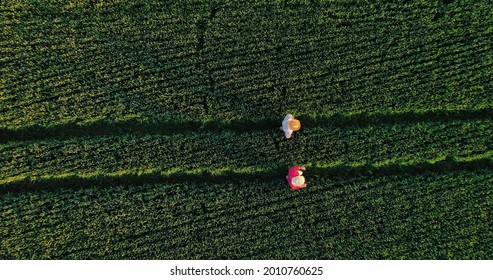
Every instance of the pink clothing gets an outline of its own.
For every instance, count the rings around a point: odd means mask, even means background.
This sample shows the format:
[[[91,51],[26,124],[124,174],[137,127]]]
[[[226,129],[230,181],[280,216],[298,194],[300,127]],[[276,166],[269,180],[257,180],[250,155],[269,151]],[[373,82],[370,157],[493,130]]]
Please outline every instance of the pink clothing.
[[[300,166],[296,165],[297,166],[292,166],[288,171],[288,176],[291,175],[294,177],[299,175],[298,172],[298,170],[302,170],[300,168]]]
[[[299,165],[298,167],[297,165],[292,167],[288,170],[288,176],[286,176],[288,183],[290,186],[292,190],[297,190],[301,188],[300,186],[294,186],[292,183],[292,179],[297,176],[299,176],[303,173],[302,172]]]

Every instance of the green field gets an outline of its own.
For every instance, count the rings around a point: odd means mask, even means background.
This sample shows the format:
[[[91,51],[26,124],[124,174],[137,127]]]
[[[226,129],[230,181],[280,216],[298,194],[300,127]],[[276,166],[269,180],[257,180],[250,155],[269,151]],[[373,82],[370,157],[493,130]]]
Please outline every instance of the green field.
[[[493,259],[493,3],[488,0],[399,1],[317,0],[308,1],[132,0],[8,0],[0,2],[0,259]],[[289,167],[296,164],[307,166],[307,188],[293,193],[284,178]],[[304,127],[288,141],[278,128],[287,112],[299,119]]]

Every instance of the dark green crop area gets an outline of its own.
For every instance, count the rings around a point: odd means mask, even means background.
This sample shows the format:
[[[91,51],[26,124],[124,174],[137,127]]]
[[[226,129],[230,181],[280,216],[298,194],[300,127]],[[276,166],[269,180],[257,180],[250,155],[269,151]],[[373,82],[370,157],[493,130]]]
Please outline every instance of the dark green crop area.
[[[152,0],[9,0],[0,2],[0,259],[493,259],[493,2],[486,0],[380,1],[334,0],[290,1]],[[306,165],[307,188],[293,193],[283,179],[291,165]],[[287,112],[300,120],[303,128],[287,140],[278,128]]]
[[[446,259],[450,258],[471,259],[491,258],[492,249],[491,216],[493,212],[493,171],[478,169],[474,171],[461,171],[412,175],[368,176],[349,179],[317,178],[310,181],[311,186],[302,192],[287,191],[281,178],[267,182],[249,181],[233,183],[211,183],[155,184],[135,186],[117,186],[105,188],[87,186],[79,189],[63,189],[2,196],[0,209],[2,224],[0,232],[2,258],[110,259],[224,259],[231,258],[238,259],[341,258],[362,259],[373,258],[412,259],[431,258]]]

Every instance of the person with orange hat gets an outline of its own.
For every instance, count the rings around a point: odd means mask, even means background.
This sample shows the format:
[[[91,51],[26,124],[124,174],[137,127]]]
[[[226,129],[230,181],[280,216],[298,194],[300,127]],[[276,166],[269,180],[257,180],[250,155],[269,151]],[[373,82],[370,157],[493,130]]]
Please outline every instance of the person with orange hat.
[[[283,121],[282,120],[282,125],[279,130],[283,130],[285,134],[285,137],[289,139],[294,131],[298,131],[301,127],[300,121],[294,118],[291,114],[287,114]]]
[[[287,174],[286,178],[292,190],[298,190],[307,186],[306,181],[305,183],[305,178],[302,171],[306,170],[306,168],[305,167],[296,165],[296,166],[291,167],[288,171],[288,176]]]

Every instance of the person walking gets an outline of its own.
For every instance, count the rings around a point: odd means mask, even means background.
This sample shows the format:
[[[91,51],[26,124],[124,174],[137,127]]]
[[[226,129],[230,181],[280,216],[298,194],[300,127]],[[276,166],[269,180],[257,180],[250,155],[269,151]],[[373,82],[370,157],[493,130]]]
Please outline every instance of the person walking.
[[[305,188],[307,185],[305,181],[305,177],[303,175],[303,171],[307,170],[306,169],[305,167],[296,165],[297,166],[293,166],[288,170],[288,174],[286,177],[287,181],[292,190],[298,190],[302,188]]]
[[[280,130],[283,130],[287,139],[291,138],[292,133],[295,131],[296,131],[300,130],[301,126],[301,124],[299,120],[295,119],[294,118],[291,114],[287,114],[282,122],[282,127],[281,125]]]

